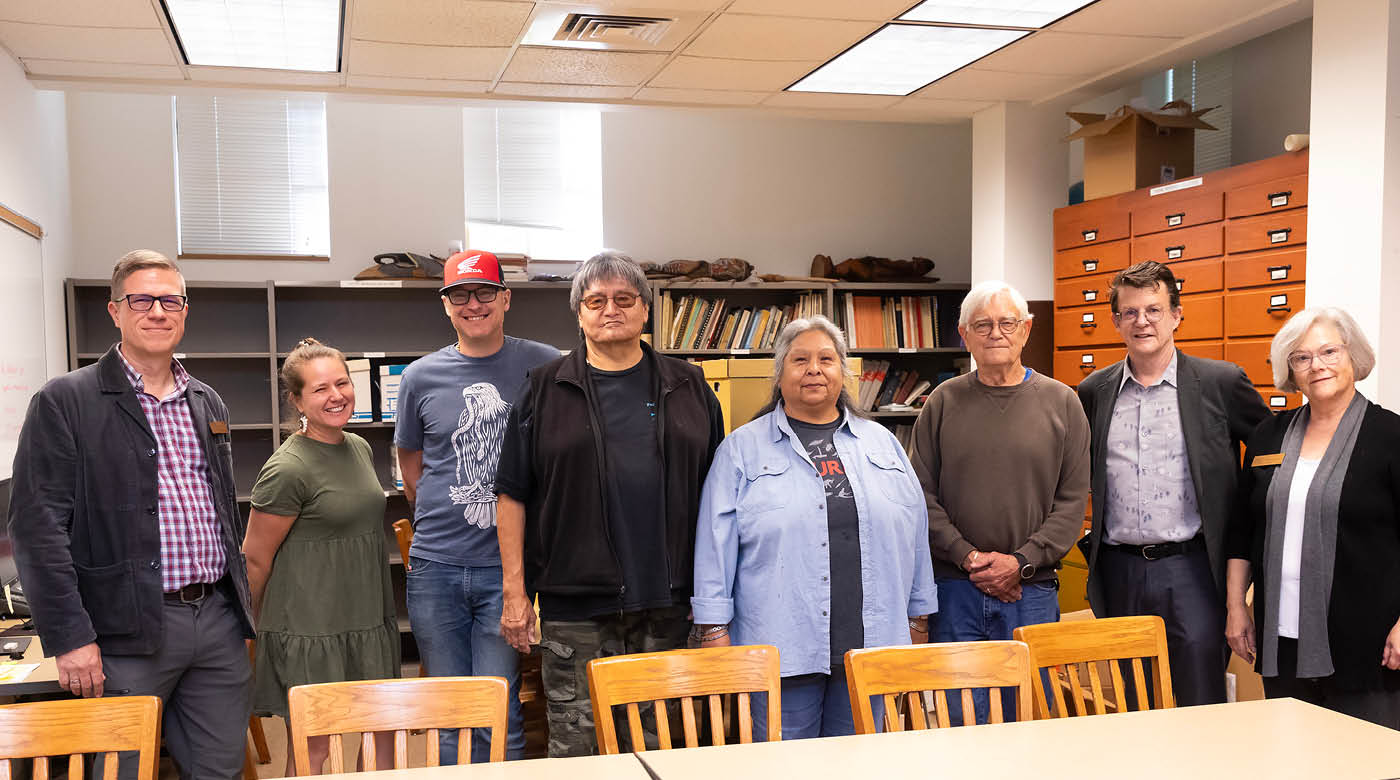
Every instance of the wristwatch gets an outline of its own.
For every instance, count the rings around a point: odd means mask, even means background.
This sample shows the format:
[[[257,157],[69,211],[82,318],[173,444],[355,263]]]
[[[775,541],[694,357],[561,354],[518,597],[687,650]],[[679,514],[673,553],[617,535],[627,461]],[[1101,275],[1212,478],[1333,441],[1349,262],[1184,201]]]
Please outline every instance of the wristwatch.
[[[1028,559],[1022,553],[1016,552],[1013,555],[1020,566],[1020,579],[1027,580],[1034,576],[1037,570],[1035,566],[1029,563]]]

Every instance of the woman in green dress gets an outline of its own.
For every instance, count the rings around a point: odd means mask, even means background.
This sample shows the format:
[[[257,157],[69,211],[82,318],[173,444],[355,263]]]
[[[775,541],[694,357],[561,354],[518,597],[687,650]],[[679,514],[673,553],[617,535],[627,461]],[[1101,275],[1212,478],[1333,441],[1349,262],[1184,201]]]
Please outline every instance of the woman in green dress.
[[[289,436],[263,466],[254,489],[244,549],[258,630],[255,661],[254,713],[288,717],[287,690],[301,684],[399,677],[400,644],[383,529],[385,498],[375,470],[371,449],[361,436],[343,431],[355,407],[354,390],[342,352],[305,338],[287,358],[281,371],[287,401],[299,418],[299,430]],[[310,738],[311,771],[318,774],[328,753],[328,737]],[[392,733],[380,733],[376,749],[381,769],[392,765]],[[285,774],[295,774],[290,748]]]

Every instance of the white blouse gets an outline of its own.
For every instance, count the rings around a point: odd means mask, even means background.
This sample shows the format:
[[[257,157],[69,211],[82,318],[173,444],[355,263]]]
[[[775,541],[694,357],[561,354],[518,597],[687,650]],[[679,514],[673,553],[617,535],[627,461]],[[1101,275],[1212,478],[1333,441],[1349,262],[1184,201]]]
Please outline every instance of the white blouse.
[[[1298,635],[1299,607],[1299,591],[1302,557],[1304,518],[1307,495],[1320,463],[1320,459],[1310,460],[1299,457],[1289,491],[1283,541],[1278,630],[1280,636],[1297,639]]]

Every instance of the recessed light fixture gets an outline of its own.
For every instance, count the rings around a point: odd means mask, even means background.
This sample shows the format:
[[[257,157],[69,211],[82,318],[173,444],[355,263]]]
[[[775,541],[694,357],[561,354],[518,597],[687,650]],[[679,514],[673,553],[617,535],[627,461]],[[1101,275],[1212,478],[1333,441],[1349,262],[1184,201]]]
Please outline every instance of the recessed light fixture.
[[[1094,0],[970,0],[961,3],[942,0],[926,0],[897,19],[905,21],[1029,28],[1037,29],[1044,27],[1090,3]]]
[[[190,65],[219,66],[329,72],[339,70],[342,6],[341,0],[163,0],[174,32]]]
[[[889,24],[791,86],[787,91],[897,95],[907,95],[940,78],[1028,34],[1025,30],[1012,30]]]

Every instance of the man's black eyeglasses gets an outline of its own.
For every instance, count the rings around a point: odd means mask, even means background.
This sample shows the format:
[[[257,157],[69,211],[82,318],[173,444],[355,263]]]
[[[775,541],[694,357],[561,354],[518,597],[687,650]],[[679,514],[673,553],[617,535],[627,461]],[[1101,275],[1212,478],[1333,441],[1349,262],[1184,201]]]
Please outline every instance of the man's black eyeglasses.
[[[137,312],[146,312],[151,310],[155,301],[159,300],[162,309],[167,312],[180,312],[187,306],[188,296],[184,295],[173,295],[153,296],[146,294],[127,294],[113,301],[118,302],[125,300],[131,310]]]
[[[473,296],[481,303],[485,304],[493,302],[497,297],[499,290],[495,287],[484,286],[476,289],[453,288],[447,291],[446,296],[453,305],[464,305],[470,302]]]

